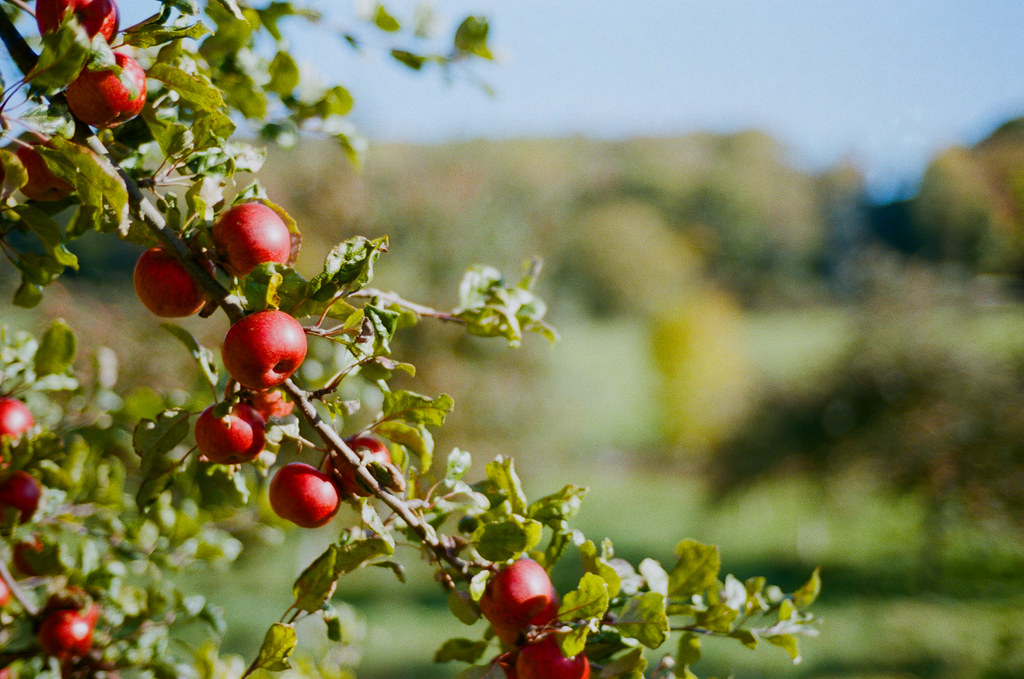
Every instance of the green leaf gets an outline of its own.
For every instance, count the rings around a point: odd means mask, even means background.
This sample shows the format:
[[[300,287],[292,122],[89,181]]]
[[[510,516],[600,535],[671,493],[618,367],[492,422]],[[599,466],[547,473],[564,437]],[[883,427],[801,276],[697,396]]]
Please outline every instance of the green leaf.
[[[471,596],[469,592],[458,590],[451,590],[447,598],[449,610],[463,623],[470,626],[480,619],[481,613],[478,606],[474,604]]]
[[[798,648],[797,638],[791,634],[776,635],[768,636],[767,639],[770,643],[784,649],[790,656],[794,663],[798,663],[801,658]]]
[[[628,600],[616,619],[617,627],[622,634],[637,639],[641,644],[653,649],[662,645],[668,637],[670,626],[665,610],[664,596],[656,592],[647,592]]]
[[[42,243],[45,253],[45,264],[48,270],[52,272],[54,278],[61,273],[68,267],[78,270],[78,261],[76,256],[67,249],[64,236],[59,225],[48,215],[43,211],[29,204],[22,204],[17,207],[16,212],[22,222]],[[45,284],[51,281],[36,277],[35,283],[40,284]]]
[[[128,221],[128,194],[123,179],[110,160],[79,144],[59,138],[52,138],[53,150],[41,146],[37,149],[55,175],[73,184],[82,205],[66,228],[69,235],[79,235],[91,230],[102,230],[103,224],[100,218],[106,207],[115,215],[114,223],[120,228],[122,236],[127,233]]]
[[[530,504],[526,512],[528,516],[549,525],[564,521],[577,515],[581,507],[583,498],[587,491],[586,488],[570,485],[566,485],[558,492],[541,498]]]
[[[370,336],[374,354],[385,353],[390,353],[390,343],[398,326],[400,316],[398,312],[380,308],[371,304],[367,304],[363,307],[364,317],[364,333]]]
[[[518,557],[538,544],[542,536],[543,526],[538,522],[514,515],[500,521],[482,524],[473,534],[471,538],[475,548],[484,559],[496,562],[506,561]]]
[[[427,57],[415,54],[406,50],[392,49],[390,53],[392,57],[404,65],[414,70],[420,70],[424,64],[428,61]]]
[[[756,649],[758,642],[757,637],[750,631],[746,629],[737,629],[729,633],[729,637],[739,640],[745,647],[752,649]]]
[[[458,51],[475,55],[487,59],[491,59],[492,55],[487,45],[489,26],[488,20],[484,17],[469,16],[464,19],[457,29],[454,38],[454,46]]]
[[[739,614],[738,610],[729,607],[720,603],[709,606],[706,610],[697,611],[695,615],[695,620],[696,624],[713,632],[726,634],[730,632],[732,624],[737,618]]]
[[[433,398],[407,391],[397,390],[385,393],[381,420],[400,420],[414,424],[421,424],[429,426],[441,426],[447,415],[454,407],[454,400],[446,394]]]
[[[682,598],[703,592],[715,583],[720,569],[720,556],[717,546],[703,544],[691,539],[686,539],[677,544],[675,551],[678,559],[669,574],[668,593],[669,598]]]
[[[191,428],[189,423],[190,413],[182,410],[167,410],[160,414],[155,420],[145,419],[139,422],[134,431],[133,438],[133,445],[136,452],[144,461],[157,459],[174,449],[188,434]]]
[[[697,679],[695,675],[688,668],[700,659],[701,655],[700,639],[697,635],[690,632],[686,632],[680,637],[676,659],[675,676],[687,679]]]
[[[178,40],[196,40],[211,32],[203,23],[199,22],[182,26],[168,27],[156,22],[148,22],[134,27],[129,31],[122,32],[121,36],[125,43],[140,48],[152,47]]]
[[[42,35],[42,49],[35,65],[26,78],[32,85],[47,94],[51,94],[62,89],[81,72],[89,58],[92,48],[89,37],[76,20],[72,19],[73,13],[69,13],[56,31],[49,32]]]
[[[34,370],[39,377],[52,374],[62,374],[69,370],[75,358],[77,346],[76,338],[73,332],[62,319],[56,319],[42,336],[34,360]]]
[[[339,571],[337,567],[338,549],[336,545],[330,545],[327,550],[323,553],[306,568],[295,582],[293,588],[293,596],[295,596],[295,608],[303,611],[314,612],[320,609],[322,605],[330,599],[336,587]]]
[[[602,679],[644,679],[644,671],[648,665],[642,648],[637,647],[605,664],[599,676]]]
[[[427,470],[431,467],[434,444],[433,437],[425,425],[411,425],[399,420],[385,421],[374,427],[374,432],[383,437],[408,449],[419,458],[419,466],[421,470]]]
[[[24,308],[32,308],[39,304],[42,299],[43,295],[41,288],[37,285],[28,281],[23,279],[13,297],[12,301],[14,305]]]
[[[200,344],[193,335],[182,327],[164,321],[161,326],[184,344],[196,362],[201,372],[211,386],[216,387],[218,383],[218,372],[214,354],[210,349]]]
[[[460,638],[446,640],[440,648],[435,652],[434,661],[438,663],[453,661],[472,663],[480,659],[486,651],[489,645],[489,641],[479,640],[472,640]]]
[[[394,552],[393,546],[382,537],[371,537],[342,544],[336,547],[335,575],[342,575],[357,569],[367,562],[382,556],[391,556]]]
[[[452,482],[461,479],[468,471],[471,465],[471,455],[467,452],[463,451],[458,448],[453,448],[447,459],[444,479],[448,482]],[[531,518],[535,518],[531,514]]]
[[[621,587],[621,578],[615,568],[608,563],[613,554],[610,542],[606,541],[602,544],[602,551],[599,556],[595,543],[588,540],[579,545],[584,571],[595,574],[605,582],[609,596],[613,597],[617,595]]]
[[[810,606],[816,599],[820,593],[821,589],[820,568],[816,568],[808,581],[793,593],[793,602],[798,609],[804,609]]]
[[[216,0],[221,6],[228,10],[233,17],[240,20],[245,20],[245,16],[242,12],[236,0]]]
[[[161,82],[170,90],[176,92],[181,99],[191,107],[208,112],[225,110],[225,103],[220,90],[208,79],[200,75],[194,75],[164,62],[157,62],[151,66],[147,73],[147,77]]]
[[[374,265],[382,253],[388,252],[388,241],[386,237],[371,240],[358,236],[345,241],[333,247],[326,255],[322,271],[310,281],[308,294],[316,300],[326,301],[334,297],[341,291],[357,290],[365,286],[373,277]]]
[[[276,54],[269,67],[270,82],[265,86],[269,90],[283,96],[290,95],[300,82],[300,71],[298,65],[292,56],[286,51],[281,50]]]
[[[514,467],[514,460],[510,457],[499,456],[487,464],[485,469],[487,477],[496,491],[501,492],[509,501],[514,514],[527,514],[526,496]]]
[[[397,19],[390,14],[382,4],[378,4],[374,13],[373,20],[376,26],[380,29],[387,32],[395,32],[400,30],[401,26]]]
[[[289,659],[297,644],[297,636],[293,625],[278,622],[273,624],[268,630],[256,659],[252,666],[254,670],[260,668],[272,671],[282,671],[290,668]]]
[[[609,600],[607,586],[604,580],[594,573],[584,573],[576,589],[566,594],[563,598],[558,610],[558,619],[568,621],[592,618],[599,619],[603,617],[608,608]]]

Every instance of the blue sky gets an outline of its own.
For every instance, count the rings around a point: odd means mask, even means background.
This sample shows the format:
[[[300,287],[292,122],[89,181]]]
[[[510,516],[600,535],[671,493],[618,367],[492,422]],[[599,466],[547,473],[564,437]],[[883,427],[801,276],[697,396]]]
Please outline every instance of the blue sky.
[[[931,154],[949,145],[976,142],[1001,121],[1024,114],[1024,0],[1000,0],[590,0],[434,0],[435,11],[450,24],[467,13],[489,16],[498,63],[479,65],[474,71],[497,92],[493,98],[462,78],[447,83],[437,71],[413,75],[373,49],[357,55],[334,35],[296,35],[293,47],[323,73],[340,79],[357,98],[353,119],[371,142],[395,140],[432,143],[464,138],[583,134],[602,138],[759,128],[784,142],[794,165],[815,170],[846,159],[862,167],[873,191],[881,198],[913,185]],[[306,0],[340,25],[354,25],[350,0]],[[140,0],[121,0],[128,20],[151,12],[156,3]],[[410,17],[419,0],[388,0],[387,7],[401,19]]]
[[[499,63],[475,69],[497,93],[492,99],[465,81],[447,85],[438,74],[411,76],[370,52],[356,59],[337,43],[316,40],[303,45],[321,61],[341,64],[358,102],[354,117],[370,139],[433,142],[459,138],[581,134],[605,138],[758,128],[774,134],[787,146],[796,165],[813,170],[847,158],[862,167],[874,192],[885,194],[914,183],[931,154],[947,145],[977,141],[1001,121],[1024,114],[1024,2],[1015,0],[645,0],[437,0],[435,9],[451,21],[469,12],[489,15]],[[386,4],[398,17],[410,16],[415,2],[395,0]]]

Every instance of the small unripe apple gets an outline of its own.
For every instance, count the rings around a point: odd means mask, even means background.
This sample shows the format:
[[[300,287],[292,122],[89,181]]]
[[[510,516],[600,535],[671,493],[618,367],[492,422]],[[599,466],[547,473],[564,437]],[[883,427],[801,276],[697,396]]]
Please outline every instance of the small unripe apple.
[[[34,418],[31,412],[23,402],[11,397],[0,397],[0,436],[5,436],[16,438],[34,426]]]
[[[62,179],[56,177],[45,163],[42,157],[33,146],[20,146],[15,152],[25,169],[28,176],[26,184],[19,189],[29,200],[45,201],[50,202],[59,200],[70,194],[73,189],[72,185]]]
[[[376,463],[391,464],[391,456],[387,447],[380,439],[370,436],[360,436],[347,439],[346,442],[353,451],[361,455],[365,452],[369,454]],[[355,469],[343,460],[338,460],[339,483],[343,491],[349,495],[364,497],[372,494],[357,481]]]
[[[82,657],[92,648],[92,638],[96,620],[92,612],[93,607],[84,611],[66,609],[53,611],[46,616],[38,629],[38,639],[40,647],[45,654],[62,659]]]
[[[36,0],[35,16],[40,34],[56,31],[68,11],[73,12],[90,38],[100,33],[109,42],[118,31],[119,23],[118,9],[115,0]]]
[[[333,517],[339,508],[340,498],[336,487],[328,475],[312,466],[301,462],[292,462],[279,469],[271,481],[269,488],[269,499],[272,508],[279,516],[305,528],[312,528],[324,525]]]
[[[20,512],[20,522],[23,523],[29,520],[36,510],[41,496],[41,490],[37,481],[25,471],[19,470],[9,475],[6,479],[0,482],[0,512],[4,511],[6,507],[12,507]]]
[[[284,394],[280,389],[253,391],[250,399],[253,407],[267,420],[273,417],[284,417],[292,413],[294,408],[294,403],[286,399]]]
[[[551,621],[557,613],[557,595],[545,569],[532,559],[523,558],[503,567],[489,580],[479,603],[481,611],[501,640],[509,644],[515,644],[522,630],[529,625],[542,625]]]
[[[134,58],[119,52],[114,54],[117,69],[95,70],[84,69],[79,75],[65,90],[66,99],[71,110],[80,120],[96,128],[112,128],[138,115],[144,106],[147,92],[145,72]]]
[[[133,273],[133,286],[141,302],[155,315],[168,318],[189,316],[199,311],[205,303],[205,297],[200,286],[190,275],[182,263],[165,249],[158,246],[149,249],[142,253],[136,263]]]
[[[564,656],[554,636],[548,635],[535,642],[528,644],[519,651],[515,665],[515,675],[517,679],[588,679],[590,675],[590,661],[582,653],[571,658]]]
[[[251,461],[257,457],[263,449],[265,441],[265,419],[252,407],[242,403],[237,403],[232,407],[230,412],[222,418],[214,413],[216,406],[209,406],[201,413],[195,424],[195,438],[199,451],[211,462],[221,464],[237,464]]]
[[[280,385],[300,366],[306,355],[307,343],[304,329],[291,315],[278,310],[269,310],[251,314],[233,324],[226,335],[222,347],[222,358],[227,371],[237,382],[250,389],[257,390],[267,389]]]
[[[287,264],[291,254],[291,235],[287,226],[275,210],[260,202],[249,202],[234,205],[223,213],[212,228],[212,238],[229,272],[236,276],[244,276],[260,264],[268,262]]]

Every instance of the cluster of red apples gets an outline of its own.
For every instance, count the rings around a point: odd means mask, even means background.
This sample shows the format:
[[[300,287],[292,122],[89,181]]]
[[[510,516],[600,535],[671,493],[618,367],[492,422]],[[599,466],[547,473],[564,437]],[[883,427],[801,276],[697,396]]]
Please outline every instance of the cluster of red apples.
[[[306,356],[307,344],[304,328],[295,318],[280,309],[254,312],[231,325],[222,343],[222,361],[233,381],[242,387],[230,407],[211,405],[198,416],[194,430],[197,448],[207,462],[219,464],[240,464],[253,461],[264,448],[267,419],[291,413],[294,404],[286,400],[278,388],[297,370]],[[289,229],[276,210],[261,202],[243,202],[226,209],[213,225],[210,235],[215,249],[210,259],[201,259],[200,266],[213,274],[218,266],[234,277],[244,277],[262,263],[289,263],[293,243]],[[304,528],[323,526],[335,515],[343,498],[371,494],[357,482],[355,470],[329,457],[324,470],[302,462],[291,462],[277,471],[269,486],[269,500],[276,514]],[[177,256],[159,245],[144,252],[136,263],[132,279],[138,297],[149,310],[160,317],[184,317],[198,312],[207,302],[202,288]],[[387,464],[392,461],[387,447],[375,437],[361,436],[348,439],[348,444],[356,453],[364,452],[377,462]]]
[[[558,596],[547,572],[540,564],[530,558],[522,558],[509,565],[500,568],[489,581],[479,602],[481,611],[499,638],[513,650],[499,657],[499,663],[509,679],[588,679],[590,675],[589,659],[582,654],[567,658],[563,654],[553,634],[544,632],[544,628],[555,621],[559,606]]]
[[[95,603],[80,589],[52,595],[37,618],[36,634],[40,648],[46,654],[64,660],[81,657],[92,649],[92,637],[100,612]],[[41,497],[41,486],[32,475],[21,469],[5,474],[0,481],[0,512],[14,514],[21,524],[31,520],[37,510]],[[9,396],[0,397],[0,438],[16,439],[30,430],[35,424],[33,415],[23,402]],[[41,575],[33,565],[29,552],[42,550],[42,545],[37,540],[31,543],[23,541],[15,545],[12,559],[15,570],[25,576]],[[9,605],[13,594],[6,582],[0,578],[0,608]],[[1,669],[0,679],[6,679],[6,669]]]
[[[64,94],[71,112],[81,121],[97,129],[110,129],[138,115],[145,104],[147,91],[145,71],[133,57],[122,51],[114,51],[115,67],[92,70],[87,66],[65,89]],[[110,43],[117,34],[119,25],[118,7],[115,0],[37,0],[35,11],[37,25],[41,34],[54,32],[71,14],[90,38],[101,36]],[[43,201],[57,201],[68,195],[74,189],[69,183],[53,175],[35,148],[38,143],[47,144],[43,139],[35,139],[30,142],[20,142],[15,152],[27,172],[28,178],[21,191],[29,199]]]

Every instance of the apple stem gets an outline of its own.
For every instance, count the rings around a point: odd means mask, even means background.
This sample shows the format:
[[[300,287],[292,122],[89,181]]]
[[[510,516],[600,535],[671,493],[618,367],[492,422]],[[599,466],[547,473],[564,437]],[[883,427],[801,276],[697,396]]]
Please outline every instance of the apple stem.
[[[31,603],[22,591],[5,563],[0,560],[0,579],[2,579],[14,597],[28,614],[33,617],[38,615],[38,609],[35,605]]]

